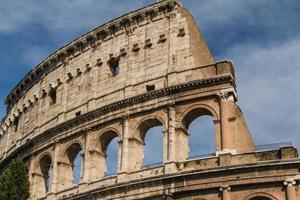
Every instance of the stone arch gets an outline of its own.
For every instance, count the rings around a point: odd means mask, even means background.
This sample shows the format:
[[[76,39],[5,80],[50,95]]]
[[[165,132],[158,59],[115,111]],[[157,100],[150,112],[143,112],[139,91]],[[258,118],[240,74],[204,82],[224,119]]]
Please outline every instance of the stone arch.
[[[118,129],[113,127],[108,127],[101,131],[97,136],[96,142],[97,141],[98,141],[99,147],[100,152],[104,154],[105,154],[106,149],[110,142],[110,141],[116,137],[119,137],[117,138],[121,139],[121,135]]]
[[[64,188],[68,188],[79,183],[81,181],[83,173],[83,144],[79,141],[78,140],[74,140],[65,147],[63,153],[63,162],[59,163],[61,164],[60,169],[60,175],[63,180],[62,184],[63,184]],[[77,164],[76,161],[80,161]]]
[[[67,155],[66,154],[68,149],[69,148],[74,145],[79,145],[82,150],[83,150],[84,145],[83,144],[81,141],[76,139],[77,140],[73,140],[64,147],[63,154]]]
[[[182,123],[184,127],[184,128],[188,129],[188,127],[193,120],[202,115],[208,115],[213,117],[215,121],[219,119],[219,117],[215,109],[208,105],[204,104],[197,104],[191,106],[184,111],[182,115]]]
[[[159,126],[163,127],[162,128],[162,138],[163,136],[162,142],[161,140],[163,146],[162,149],[162,160],[165,161],[166,154],[166,150],[164,147],[167,142],[166,143],[167,137],[166,130],[167,130],[165,121],[160,116],[154,115],[150,115],[141,119],[137,125],[136,124],[134,140],[131,140],[132,147],[137,153],[132,152],[131,155],[134,155],[135,160],[133,168],[134,170],[138,170],[142,168],[144,163],[145,157],[145,144],[146,146],[145,139],[146,135],[150,129]],[[151,163],[146,163],[149,164]]]
[[[33,175],[33,186],[35,190],[33,191],[34,195],[38,198],[44,197],[49,192],[51,188],[52,174],[53,158],[51,153],[50,152],[47,152],[43,153],[37,158],[35,166],[35,172]]]
[[[139,123],[136,126],[135,130],[137,130],[137,136],[139,140],[141,140],[142,143],[145,136],[144,134],[152,127],[159,125],[161,125],[163,128],[163,133],[166,132],[167,128],[166,127],[166,123],[160,116],[154,115],[149,115],[151,116],[147,116],[141,119]]]
[[[101,178],[102,177],[106,175],[107,175],[108,169],[110,167],[107,162],[107,160],[110,155],[107,154],[107,150],[109,146],[115,138],[118,138],[118,142],[120,141],[121,137],[121,135],[117,129],[112,127],[108,127],[110,128],[107,128],[102,131],[101,132],[98,137],[99,149],[100,154],[98,155]],[[117,163],[117,172],[119,168],[120,152],[120,146],[118,146],[118,153],[116,161]],[[116,171],[112,172],[115,173]]]
[[[243,199],[246,200],[278,200],[277,198],[272,195],[269,194],[264,192],[256,192],[258,193],[253,193],[249,195],[245,198]]]
[[[217,122],[219,118],[217,113],[215,109],[208,105],[204,104],[197,104],[189,107],[183,112],[181,122],[184,132],[186,132],[188,136],[187,141],[187,157],[191,158],[192,157],[200,155],[198,154],[210,153],[214,152],[220,148],[219,142],[220,134],[219,130],[220,130],[219,124],[215,122]],[[209,130],[212,134],[207,135],[191,134],[190,125],[194,122],[193,127],[195,132],[195,126],[198,133],[199,127],[196,126],[207,127],[203,130]],[[205,145],[208,146],[200,148],[204,145],[197,145],[202,143],[199,141],[206,141]],[[197,143],[195,146],[195,140]]]

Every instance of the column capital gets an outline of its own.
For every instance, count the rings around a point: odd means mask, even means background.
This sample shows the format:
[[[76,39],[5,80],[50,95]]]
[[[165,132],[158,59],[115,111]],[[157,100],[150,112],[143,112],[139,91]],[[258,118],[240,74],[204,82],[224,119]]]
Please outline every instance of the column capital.
[[[293,179],[288,179],[284,181],[284,185],[287,186],[292,186],[296,185],[296,181]]]
[[[225,89],[223,90],[219,90],[221,91],[217,92],[217,100],[220,101],[231,101],[233,102],[237,100],[237,95],[234,89]]]
[[[225,191],[230,191],[231,189],[232,188],[228,185],[222,185],[224,186],[220,186],[219,191],[222,191],[220,192]]]
[[[129,113],[128,115],[127,113],[122,116],[123,121],[128,121],[129,119]]]
[[[176,104],[174,100],[171,100],[168,104],[168,108],[170,109],[174,109],[174,108]]]

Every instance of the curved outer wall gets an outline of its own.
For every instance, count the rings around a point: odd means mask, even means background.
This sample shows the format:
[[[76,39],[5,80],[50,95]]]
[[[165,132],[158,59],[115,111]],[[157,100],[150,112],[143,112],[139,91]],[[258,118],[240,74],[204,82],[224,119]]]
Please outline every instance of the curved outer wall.
[[[299,183],[299,162],[295,147],[287,147],[260,152],[256,151],[242,113],[237,104],[237,100],[234,67],[230,61],[216,62],[213,57],[191,14],[175,0],[165,0],[117,18],[91,31],[56,51],[28,74],[7,97],[7,115],[0,123],[0,170],[4,169],[14,157],[21,153],[27,163],[31,187],[31,199],[200,199],[243,199],[248,200],[258,197],[293,200],[300,196],[294,185]],[[189,159],[188,126],[196,118],[203,115],[211,115],[215,126],[216,150],[213,156],[205,158]],[[157,125],[163,126],[163,162],[160,166],[143,167],[144,151],[144,136],[150,128]],[[116,137],[119,143],[117,175],[106,176],[106,149],[111,140]],[[80,182],[77,186],[72,183],[72,160],[79,151],[83,158]],[[50,187],[46,188],[45,177],[48,166],[52,171]]]

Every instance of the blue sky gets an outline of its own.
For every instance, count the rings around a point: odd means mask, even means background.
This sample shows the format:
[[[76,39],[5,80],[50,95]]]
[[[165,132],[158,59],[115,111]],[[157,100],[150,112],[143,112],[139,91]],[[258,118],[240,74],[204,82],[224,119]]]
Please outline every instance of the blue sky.
[[[253,0],[249,1],[227,0],[183,0],[184,6],[190,10],[195,18],[217,60],[228,59],[233,61],[236,68],[239,97],[239,104],[243,111],[256,144],[272,143],[286,141],[292,141],[299,149],[300,111],[300,5],[300,0]],[[154,2],[154,0],[65,0],[46,0],[42,1],[26,0],[21,1],[15,0],[0,0],[0,99],[2,100],[27,72],[52,52],[66,43],[95,27],[117,16]],[[0,110],[0,117],[5,114],[5,106],[1,103]]]

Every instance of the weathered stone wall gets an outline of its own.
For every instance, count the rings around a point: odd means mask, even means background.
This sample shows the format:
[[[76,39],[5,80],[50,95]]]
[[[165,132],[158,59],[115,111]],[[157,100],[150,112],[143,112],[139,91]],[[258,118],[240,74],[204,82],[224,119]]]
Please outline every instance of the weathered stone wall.
[[[4,169],[15,156],[21,154],[27,163],[31,187],[31,199],[198,199],[251,199],[254,193],[264,192],[278,199],[297,197],[295,186],[299,172],[299,162],[297,152],[293,147],[289,147],[260,152],[256,151],[245,121],[237,103],[234,67],[230,61],[215,62],[191,14],[175,0],[166,0],[127,14],[103,25],[82,36],[51,55],[26,76],[7,97],[8,112],[0,126],[0,170]],[[204,115],[212,116],[215,126],[216,150],[213,156],[189,160],[188,127],[193,120]],[[157,125],[163,126],[163,164],[146,168],[143,165],[144,155],[145,135],[149,129]],[[106,176],[106,148],[115,137],[119,143],[116,175]],[[83,158],[79,184],[73,184],[73,167],[75,156],[80,154]],[[47,186],[46,179],[51,168],[51,181]],[[292,183],[289,177],[294,177]],[[284,182],[288,187],[283,186]]]
[[[103,39],[91,38],[86,36],[73,42],[80,46],[80,50],[67,54],[68,45],[58,52],[66,51],[63,58],[57,59],[62,54],[56,53],[47,60],[44,65],[36,67],[39,69],[45,66],[55,65],[54,71],[49,72],[45,69],[41,76],[31,88],[23,92],[21,88],[19,92],[20,99],[16,100],[11,96],[15,91],[7,98],[10,99],[9,112],[5,120],[8,126],[2,125],[5,130],[3,134],[10,134],[9,149],[18,141],[32,137],[60,123],[73,118],[78,112],[85,113],[119,100],[148,92],[145,85],[155,85],[155,89],[160,89],[172,84],[176,84],[187,81],[211,76],[214,72],[207,69],[192,73],[188,70],[180,77],[176,77],[176,72],[215,63],[202,36],[196,27],[191,15],[174,1],[171,1],[167,4],[159,4],[126,16],[121,19],[110,22],[109,27],[98,28],[107,32]],[[120,70],[118,76],[113,75],[108,62],[112,56],[119,59]],[[49,94],[52,87],[56,90],[56,103],[50,106]],[[16,132],[12,125],[18,120],[18,129]],[[130,20],[126,26],[119,25],[126,20]],[[141,18],[134,21],[132,18],[137,16]],[[91,43],[88,39],[96,41]],[[20,85],[25,85],[25,80]]]

